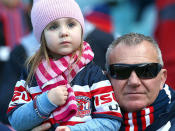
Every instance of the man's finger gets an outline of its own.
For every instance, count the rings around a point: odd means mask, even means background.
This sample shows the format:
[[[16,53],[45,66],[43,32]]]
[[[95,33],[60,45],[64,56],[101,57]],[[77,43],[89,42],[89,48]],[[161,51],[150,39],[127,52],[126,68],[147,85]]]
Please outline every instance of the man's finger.
[[[51,124],[49,123],[45,123],[41,125],[36,127],[33,129],[31,130],[34,131],[45,131],[49,129],[50,127],[51,129]]]

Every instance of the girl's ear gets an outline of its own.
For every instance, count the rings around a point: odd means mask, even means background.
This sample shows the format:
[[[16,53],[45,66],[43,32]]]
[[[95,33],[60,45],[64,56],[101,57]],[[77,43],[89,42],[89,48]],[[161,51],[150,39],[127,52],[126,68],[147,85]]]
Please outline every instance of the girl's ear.
[[[162,73],[159,75],[161,75],[161,79],[160,77],[161,80],[160,87],[162,89],[166,81],[167,77],[167,70],[166,69],[162,69],[160,73]]]

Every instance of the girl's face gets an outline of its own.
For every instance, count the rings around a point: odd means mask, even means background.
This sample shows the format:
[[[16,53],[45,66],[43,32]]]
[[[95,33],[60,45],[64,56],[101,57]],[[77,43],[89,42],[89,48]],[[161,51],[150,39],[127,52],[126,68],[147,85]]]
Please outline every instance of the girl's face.
[[[56,58],[60,58],[62,56],[67,55],[71,53],[72,53],[79,48],[82,41],[82,29],[80,23],[76,20],[72,18],[61,18],[56,20],[55,20],[48,24],[48,25],[44,30],[44,34],[46,42],[46,45],[47,47],[51,52],[52,57]]]

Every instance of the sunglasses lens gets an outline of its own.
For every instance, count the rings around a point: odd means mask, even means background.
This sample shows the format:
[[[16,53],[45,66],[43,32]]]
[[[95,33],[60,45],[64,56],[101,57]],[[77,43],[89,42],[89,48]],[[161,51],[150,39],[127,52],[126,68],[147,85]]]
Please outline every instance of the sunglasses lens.
[[[128,68],[127,64],[126,66],[122,64],[121,65],[119,64],[115,65],[111,65],[109,70],[110,72],[111,77],[115,79],[119,79],[120,80],[129,78],[129,77],[131,73],[132,69],[131,70],[129,66]]]
[[[160,71],[162,67],[161,64],[157,63],[145,63],[141,64],[113,64],[109,66],[109,73],[112,78],[120,80],[128,79],[129,78],[132,71],[135,71],[138,77],[142,79],[150,79],[156,77]]]
[[[146,79],[150,79],[156,77],[160,71],[162,67],[160,64],[156,63],[150,63],[141,65],[135,69],[136,73],[139,78]]]

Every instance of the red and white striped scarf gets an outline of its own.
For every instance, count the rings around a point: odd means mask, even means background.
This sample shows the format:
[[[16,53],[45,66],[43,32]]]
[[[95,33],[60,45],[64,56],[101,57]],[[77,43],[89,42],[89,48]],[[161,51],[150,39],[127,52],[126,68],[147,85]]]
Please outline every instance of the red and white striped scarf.
[[[83,45],[82,54],[79,61],[77,62],[79,51],[76,51],[75,55],[73,57],[72,54],[63,57],[58,60],[54,61],[55,60],[50,59],[50,67],[46,60],[42,60],[37,69],[35,74],[36,78],[38,84],[42,90],[44,92],[53,88],[60,85],[66,85],[68,89],[68,94],[69,92],[68,98],[66,102],[63,106],[59,106],[53,113],[53,116],[56,121],[66,121],[76,114],[77,110],[77,106],[74,93],[69,83],[70,83],[79,71],[84,67],[91,61],[93,60],[94,54],[91,49],[91,48],[87,42],[83,42]]]
[[[153,104],[147,107],[140,111],[136,112],[122,112],[122,113],[124,117],[124,122],[122,126],[121,127],[120,131],[144,131],[148,126],[153,124],[155,120],[157,120],[162,112],[165,112],[167,106],[170,102],[170,94],[167,94],[167,92],[170,92],[168,85],[165,86],[160,92],[157,98]]]

